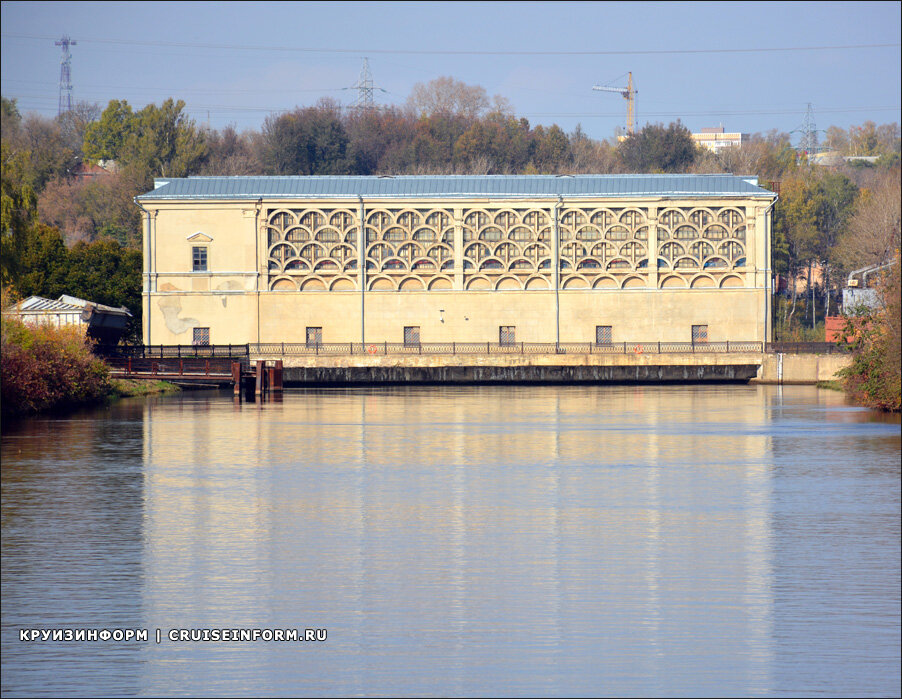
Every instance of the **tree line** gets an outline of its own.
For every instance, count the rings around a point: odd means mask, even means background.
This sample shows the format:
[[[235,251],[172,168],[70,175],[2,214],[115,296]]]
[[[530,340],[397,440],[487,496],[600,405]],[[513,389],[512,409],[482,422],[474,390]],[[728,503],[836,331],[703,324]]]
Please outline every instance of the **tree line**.
[[[780,339],[813,339],[822,332],[823,317],[836,311],[844,278],[853,269],[889,260],[899,249],[900,137],[898,124],[865,123],[850,129],[828,128],[824,144],[847,156],[877,156],[876,162],[851,161],[828,167],[814,165],[792,147],[789,134],[776,131],[754,134],[740,146],[715,153],[697,147],[683,123],[651,124],[621,139],[593,140],[579,126],[568,134],[556,125],[545,127],[518,116],[502,96],[489,97],[484,89],[445,77],[415,86],[404,105],[350,110],[328,99],[267,117],[260,130],[237,131],[232,125],[219,130],[202,127],[187,116],[184,101],[171,99],[136,110],[124,100],[113,100],[104,108],[83,103],[55,120],[19,112],[15,101],[2,98],[2,284],[18,296],[73,294],[111,305],[125,305],[140,316],[141,222],[133,197],[153,188],[153,178],[200,175],[597,174],[638,173],[728,173],[754,176],[780,192],[774,211],[773,269],[785,280],[785,292],[775,305],[775,323]],[[101,176],[78,177],[78,168],[100,163],[107,172]]]

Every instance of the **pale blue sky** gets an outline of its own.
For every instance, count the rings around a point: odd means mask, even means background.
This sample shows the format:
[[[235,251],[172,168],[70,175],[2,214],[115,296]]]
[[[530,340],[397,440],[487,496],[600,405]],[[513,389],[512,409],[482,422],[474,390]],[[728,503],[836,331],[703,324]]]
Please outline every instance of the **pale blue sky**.
[[[802,125],[810,101],[818,128],[900,121],[900,2],[654,3],[628,2],[489,2],[159,3],[2,2],[2,94],[17,99],[21,110],[56,115],[61,52],[53,41],[66,33],[79,43],[72,48],[73,98],[106,105],[111,98],[125,99],[136,108],[171,97],[184,99],[191,117],[215,127],[260,128],[265,117],[275,111],[312,104],[323,95],[351,105],[357,92],[341,89],[354,85],[366,55],[375,81],[377,104],[403,103],[414,84],[447,75],[509,98],[517,114],[536,124],[558,124],[569,132],[579,123],[593,138],[611,138],[616,126],[625,124],[626,102],[617,94],[592,91],[593,84],[625,85],[627,71],[634,72],[638,123],[681,121],[693,130],[723,124],[729,132],[793,131]],[[814,50],[759,50],[863,46]]]

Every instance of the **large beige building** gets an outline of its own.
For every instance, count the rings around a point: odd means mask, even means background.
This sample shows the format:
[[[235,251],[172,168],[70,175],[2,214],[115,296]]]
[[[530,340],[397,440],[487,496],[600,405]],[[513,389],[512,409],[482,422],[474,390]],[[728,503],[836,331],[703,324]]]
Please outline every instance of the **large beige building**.
[[[749,135],[737,132],[725,132],[723,127],[722,127],[703,128],[700,133],[692,133],[691,136],[696,144],[716,153],[727,148],[737,148],[741,147],[744,141],[748,142]]]
[[[604,176],[204,177],[157,180],[155,189],[135,199],[144,213],[144,342],[148,344],[523,342],[614,342],[763,341],[769,339],[771,207],[777,195],[757,186],[756,179],[721,175],[610,175]]]

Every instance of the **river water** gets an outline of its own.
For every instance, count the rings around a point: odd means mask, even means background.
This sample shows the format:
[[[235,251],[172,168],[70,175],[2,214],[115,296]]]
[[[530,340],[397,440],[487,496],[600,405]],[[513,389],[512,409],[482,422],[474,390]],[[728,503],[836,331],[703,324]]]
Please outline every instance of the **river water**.
[[[2,692],[4,696],[489,695],[900,695],[900,421],[844,404],[842,395],[810,387],[718,386],[563,386],[527,387],[469,386],[288,391],[281,402],[235,404],[227,393],[190,392],[168,397],[124,400],[106,409],[2,425]],[[146,630],[146,640],[21,640],[31,630],[86,632]],[[258,629],[259,640],[176,641],[183,630]],[[279,642],[262,638],[273,629],[316,630],[325,640]]]

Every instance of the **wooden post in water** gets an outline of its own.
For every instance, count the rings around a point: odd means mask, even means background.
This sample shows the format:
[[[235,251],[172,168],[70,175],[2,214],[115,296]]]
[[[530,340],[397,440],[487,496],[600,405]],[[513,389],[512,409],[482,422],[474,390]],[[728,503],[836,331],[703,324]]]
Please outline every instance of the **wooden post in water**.
[[[234,391],[234,396],[240,400],[241,394],[241,383],[242,379],[241,372],[241,362],[231,362],[231,369]]]
[[[283,378],[283,360],[280,359],[275,361],[274,374],[274,378],[272,387],[273,391],[282,392],[284,383]]]
[[[265,378],[265,360],[259,360],[256,362],[255,383],[255,399],[258,395],[262,401]]]

